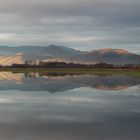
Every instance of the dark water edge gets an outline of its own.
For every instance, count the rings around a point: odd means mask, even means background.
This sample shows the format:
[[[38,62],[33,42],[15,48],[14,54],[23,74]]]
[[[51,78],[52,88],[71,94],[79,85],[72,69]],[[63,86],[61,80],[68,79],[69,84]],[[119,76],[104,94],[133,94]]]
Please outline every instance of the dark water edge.
[[[103,69],[87,68],[0,68],[0,72],[6,72],[23,73],[32,73],[30,72],[39,73],[45,73],[49,75],[120,75],[140,77],[140,70],[138,69]]]
[[[7,140],[39,140],[37,139],[44,140],[48,139],[51,140],[88,140],[86,139],[91,140],[95,139],[98,140],[119,140],[117,139],[124,140],[130,140],[134,139],[135,140],[139,140],[140,137],[138,128],[139,128],[136,123],[135,126],[131,125],[127,125],[127,127],[123,127],[124,130],[120,130],[120,127],[114,125],[114,126],[106,124],[99,125],[97,124],[57,124],[48,126],[44,124],[34,124],[30,125],[25,125],[21,126],[15,125],[14,127],[2,125],[0,129],[2,131],[4,131],[3,127],[8,133],[7,135],[7,133],[4,135],[0,133],[2,139]],[[105,129],[108,129],[108,131],[105,131]],[[131,127],[133,129],[128,129]],[[106,125],[106,127],[104,126],[101,125]]]

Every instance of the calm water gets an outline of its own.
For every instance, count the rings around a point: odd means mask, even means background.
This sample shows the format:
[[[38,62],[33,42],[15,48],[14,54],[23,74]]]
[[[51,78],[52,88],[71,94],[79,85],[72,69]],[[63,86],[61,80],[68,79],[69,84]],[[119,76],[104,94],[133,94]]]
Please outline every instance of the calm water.
[[[23,74],[17,73],[1,72],[0,75],[0,140],[140,140],[140,78],[121,76],[73,76],[64,75],[58,76],[44,74],[30,73]]]

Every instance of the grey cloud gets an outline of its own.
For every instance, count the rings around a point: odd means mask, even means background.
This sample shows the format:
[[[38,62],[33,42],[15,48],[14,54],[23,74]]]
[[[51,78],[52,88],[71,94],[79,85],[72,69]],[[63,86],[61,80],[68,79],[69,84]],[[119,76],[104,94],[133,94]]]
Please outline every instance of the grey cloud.
[[[140,0],[93,0],[56,0],[26,0],[22,1],[16,0],[0,0],[0,42],[4,44],[13,45],[34,44],[43,45],[51,43],[56,43],[72,47],[76,47],[82,49],[91,49],[105,47],[115,47],[128,49],[132,50],[133,47],[139,50],[140,40],[139,42],[140,30],[140,9],[139,11],[140,4]]]

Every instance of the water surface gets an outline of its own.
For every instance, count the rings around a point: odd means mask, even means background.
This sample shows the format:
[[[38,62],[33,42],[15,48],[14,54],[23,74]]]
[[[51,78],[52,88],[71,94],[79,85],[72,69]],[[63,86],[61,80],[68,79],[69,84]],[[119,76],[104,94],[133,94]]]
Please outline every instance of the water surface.
[[[35,73],[19,73],[1,72],[0,75],[0,138],[4,140],[71,140],[139,140],[140,138],[140,78],[135,77],[121,76],[82,75],[78,76],[74,75],[73,76],[65,75],[51,75]]]

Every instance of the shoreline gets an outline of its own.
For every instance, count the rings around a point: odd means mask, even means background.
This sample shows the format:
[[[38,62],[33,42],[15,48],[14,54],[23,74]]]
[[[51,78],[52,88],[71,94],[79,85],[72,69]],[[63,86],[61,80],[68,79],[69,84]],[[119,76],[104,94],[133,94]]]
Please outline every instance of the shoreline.
[[[140,77],[140,69],[110,69],[112,68],[108,69],[102,69],[96,68],[98,69],[92,68],[0,68],[0,72],[6,72],[23,73],[43,73],[50,74],[48,73],[52,74],[50,73],[54,74],[53,73],[59,74],[63,74],[78,75],[115,75],[122,76],[120,75]]]

